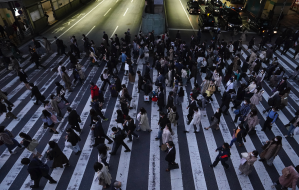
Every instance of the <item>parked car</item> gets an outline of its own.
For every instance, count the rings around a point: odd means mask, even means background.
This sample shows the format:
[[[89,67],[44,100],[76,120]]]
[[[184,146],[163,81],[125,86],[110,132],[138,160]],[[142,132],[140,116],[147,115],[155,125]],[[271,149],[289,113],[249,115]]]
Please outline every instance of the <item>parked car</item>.
[[[223,7],[223,5],[221,1],[219,0],[212,0],[208,3],[207,7],[210,12],[214,15],[217,15],[221,12],[220,11]]]
[[[187,10],[189,14],[200,14],[201,8],[198,1],[190,1],[188,2],[187,3]]]
[[[213,15],[214,14],[208,13],[203,13],[199,15],[198,20],[198,24],[202,30],[203,31],[208,31],[212,30],[214,31],[218,29],[217,24]]]
[[[218,21],[221,26],[226,30],[232,30],[234,29],[241,30],[243,26],[242,23],[242,19],[238,12],[236,10],[229,8],[224,8],[222,12],[222,15],[220,16]]]
[[[277,34],[278,30],[278,27],[272,27],[271,25],[271,21],[268,19],[259,18],[254,15],[251,13],[247,15],[249,16],[248,17],[247,21],[250,29],[254,30],[256,32],[260,35],[264,34],[265,33],[272,32],[273,34]]]

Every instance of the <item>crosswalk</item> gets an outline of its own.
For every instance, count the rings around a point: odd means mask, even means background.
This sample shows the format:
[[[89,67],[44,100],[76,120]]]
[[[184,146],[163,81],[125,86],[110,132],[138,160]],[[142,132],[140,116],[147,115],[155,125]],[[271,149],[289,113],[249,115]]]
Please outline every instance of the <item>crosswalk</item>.
[[[164,160],[166,153],[159,149],[160,142],[155,139],[159,130],[158,122],[159,118],[157,102],[143,102],[143,92],[138,93],[138,75],[135,76],[135,82],[131,84],[121,69],[125,66],[119,63],[117,67],[119,77],[127,87],[132,97],[129,114],[137,123],[136,116],[140,108],[144,107],[147,111],[152,132],[138,132],[139,139],[133,138],[132,142],[125,142],[133,152],[124,152],[124,148],[120,148],[115,156],[108,155],[107,161],[111,165],[110,170],[113,180],[122,181],[122,190],[141,189],[155,190],[166,189],[178,190],[187,189],[205,190],[210,189],[240,189],[244,190],[261,189],[270,190],[273,182],[277,180],[283,168],[290,165],[299,165],[299,135],[292,138],[284,138],[287,130],[284,126],[293,117],[295,112],[299,107],[299,85],[292,79],[288,79],[288,84],[292,89],[289,99],[289,105],[279,112],[279,119],[273,126],[271,131],[264,132],[260,130],[267,116],[262,111],[268,107],[267,100],[272,95],[270,86],[264,82],[262,87],[265,91],[262,101],[257,107],[260,124],[256,126],[257,135],[247,136],[243,147],[231,147],[230,168],[226,171],[220,164],[213,169],[207,166],[214,161],[218,153],[214,150],[225,142],[230,142],[232,138],[232,132],[236,125],[233,121],[235,115],[230,108],[228,114],[220,117],[220,131],[206,130],[202,128],[210,126],[210,117],[214,114],[221,103],[221,95],[224,91],[224,84],[221,85],[221,92],[213,95],[213,102],[207,106],[206,112],[202,112],[200,133],[183,133],[187,123],[189,96],[194,80],[184,88],[185,93],[182,104],[177,106],[177,110],[180,115],[178,126],[173,126],[174,135],[173,139],[176,149],[176,162],[180,164],[178,169],[165,172],[168,163]],[[89,58],[84,58],[79,61],[85,68],[86,79],[82,85],[74,85],[74,90],[65,94],[72,108],[76,109],[82,120],[80,126],[83,130],[79,144],[82,151],[80,155],[75,155],[72,151],[64,146],[65,129],[69,127],[66,113],[56,127],[59,134],[48,133],[41,120],[43,105],[35,106],[34,101],[30,99],[31,91],[26,89],[13,72],[1,71],[0,87],[3,91],[8,92],[8,98],[15,106],[12,112],[19,118],[15,120],[5,119],[4,115],[0,115],[0,125],[3,125],[14,134],[17,141],[22,141],[18,134],[22,132],[27,133],[40,142],[37,150],[43,154],[42,161],[46,161],[45,154],[49,148],[47,142],[51,140],[56,141],[64,153],[70,161],[71,166],[66,168],[56,168],[50,170],[50,175],[59,183],[50,185],[45,179],[41,181],[41,188],[49,190],[60,189],[100,189],[92,166],[98,159],[96,149],[92,147],[94,140],[93,133],[89,127],[90,118],[89,114],[91,97],[90,96],[89,83],[92,81],[100,87],[104,84],[100,78],[104,65],[97,67],[89,67]],[[31,180],[25,166],[20,163],[22,158],[32,156],[28,150],[18,150],[17,154],[11,155],[3,144],[0,148],[0,189],[6,190],[15,189],[30,189]],[[42,63],[47,69],[34,69],[35,65],[29,62],[29,58],[25,56],[25,61],[20,64],[28,74],[28,80],[38,86],[42,94],[48,99],[51,94],[55,92],[55,81],[62,81],[59,75],[51,70],[61,62],[68,68],[71,62],[68,58],[52,54],[42,57]],[[256,150],[262,152],[261,145],[275,136],[283,136],[282,149],[274,161],[272,166],[257,161],[254,165],[254,171],[247,177],[239,174],[240,153]],[[109,118],[108,122],[103,122],[103,126],[109,137],[112,127],[118,126],[116,112],[120,107],[119,98],[112,98],[108,87],[104,93],[105,103],[103,107],[104,115]],[[288,77],[299,64],[293,58],[295,52],[291,49],[286,55],[281,55],[282,48],[275,52],[280,64],[286,71]],[[250,53],[243,43],[241,58],[243,62]],[[157,77],[157,72],[154,68],[150,73],[154,82]],[[135,71],[143,72],[144,65],[134,66]],[[173,88],[165,87],[165,97],[167,101],[168,94]],[[204,79],[205,73],[198,77],[199,84]],[[111,150],[113,144],[106,144]],[[68,69],[68,75],[73,73]],[[112,77],[109,82],[114,83]],[[266,45],[271,48],[271,43]],[[229,65],[232,60],[227,60]],[[253,49],[259,49],[255,45]],[[156,89],[155,84],[152,89]]]

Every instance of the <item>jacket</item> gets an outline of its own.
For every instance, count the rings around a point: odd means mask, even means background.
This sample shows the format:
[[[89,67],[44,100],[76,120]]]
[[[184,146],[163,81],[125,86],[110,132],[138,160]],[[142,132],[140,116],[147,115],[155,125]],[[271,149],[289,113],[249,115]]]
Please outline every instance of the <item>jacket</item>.
[[[260,158],[268,160],[273,157],[276,157],[277,156],[279,151],[282,147],[281,143],[280,145],[276,144],[274,140],[270,140],[266,145],[264,145],[265,148],[263,152],[261,152],[260,157]]]
[[[27,79],[27,75],[24,71],[22,72],[23,71],[18,71],[18,75],[21,82],[28,82]]]
[[[172,148],[167,154],[165,158],[166,161],[170,163],[174,163],[175,161],[176,156],[176,152],[175,147],[172,147]]]
[[[176,112],[173,112],[172,109],[169,113],[169,119],[171,123],[175,123],[176,122],[175,117],[176,119]]]
[[[66,140],[72,144],[72,146],[76,146],[76,145],[80,140],[81,142],[81,138],[74,132],[70,132],[72,133],[68,134],[68,139]]]
[[[225,149],[221,146],[219,147],[215,150],[219,152],[217,156],[217,158],[218,156],[220,160],[227,161],[231,154],[229,149]]]
[[[197,112],[194,112],[192,121],[191,121],[190,125],[193,125],[191,124],[195,125],[199,125],[201,121],[201,113],[199,109]]]
[[[240,110],[239,110],[241,115],[244,117],[247,115],[250,110],[250,106],[251,105],[242,103]]]
[[[276,90],[280,92],[284,90],[287,86],[287,82],[285,81],[281,84],[280,85],[281,81],[279,81],[277,87],[276,85]]]
[[[119,127],[117,133],[114,134],[114,142],[120,144],[123,142],[123,137],[122,132],[120,128]]]
[[[37,86],[33,86],[31,90],[32,91],[31,98],[34,96],[38,99],[41,97],[41,94]]]
[[[296,188],[297,182],[299,178],[299,174],[298,173],[293,166],[291,166],[284,168],[282,171],[283,175],[284,173],[289,175],[285,176],[287,175],[284,175],[280,176],[279,179],[279,183],[284,187],[292,188],[292,190],[296,190]]]
[[[222,104],[225,105],[229,105],[231,98],[230,94],[226,92],[224,92],[222,99]]]
[[[39,168],[42,166],[43,166],[42,160],[41,162],[38,158],[34,157],[33,158],[29,164],[27,170],[30,175],[31,179],[34,180],[40,179],[43,175],[45,175],[41,169]]]
[[[174,106],[173,102],[174,100],[173,96],[169,95],[168,94],[168,99],[166,107],[168,108],[172,108]]]
[[[141,87],[143,84],[143,78],[140,74],[138,80],[138,87]]]
[[[95,86],[90,87],[91,92],[91,96],[92,100],[95,96],[99,96],[99,89],[97,85],[93,85]]]
[[[80,116],[77,114],[76,110],[72,110],[69,114],[68,119],[69,124],[71,125],[75,125],[81,122]]]
[[[160,117],[159,121],[158,122],[158,123],[162,129],[163,130],[167,123],[170,123],[169,119],[165,116],[164,117]]]
[[[254,163],[257,159],[257,157],[251,155],[251,152],[249,152],[247,157],[245,158],[246,160],[246,164],[252,166],[253,166]]]
[[[92,102],[91,103],[92,107],[97,113],[101,112],[101,107],[99,106],[99,102],[98,101],[94,101]]]
[[[100,120],[95,124],[94,133],[94,137],[101,137],[105,135],[105,133],[103,129],[101,121]]]
[[[194,101],[190,103],[188,107],[189,109],[189,114],[192,115],[194,114],[194,110],[193,110],[196,106],[197,108],[196,103],[195,101]]]
[[[158,97],[158,106],[164,106],[165,105],[164,100],[164,93],[163,92],[159,92]]]

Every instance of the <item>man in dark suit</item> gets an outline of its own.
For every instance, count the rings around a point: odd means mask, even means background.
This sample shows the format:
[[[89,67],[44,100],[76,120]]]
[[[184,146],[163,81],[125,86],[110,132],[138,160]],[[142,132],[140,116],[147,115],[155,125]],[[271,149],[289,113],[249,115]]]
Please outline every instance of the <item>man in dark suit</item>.
[[[70,124],[72,129],[76,130],[77,132],[81,132],[81,129],[79,123],[81,123],[81,121],[80,117],[77,113],[75,109],[74,111],[71,107],[68,107],[67,110],[69,114],[68,119],[69,124]]]
[[[141,89],[143,92],[142,84],[143,86],[143,76],[142,76],[140,71],[137,71],[138,77],[138,92],[139,94]]]
[[[95,122],[95,126],[94,131],[95,143],[91,146],[95,146],[94,147],[98,145],[100,143],[99,141],[101,137],[102,139],[102,137],[108,140],[109,141],[108,144],[114,143],[113,142],[106,134],[103,129],[102,124],[98,117],[94,117],[96,118],[93,118],[93,122]]]
[[[123,140],[125,136],[125,133],[124,135],[120,128],[113,127],[112,130],[113,132],[112,137],[113,135],[114,142],[112,150],[109,154],[114,155],[116,154],[116,152],[118,149],[120,145],[124,146],[125,149],[127,149],[123,152],[129,152],[131,151],[127,145],[125,144]]]
[[[65,52],[65,47],[63,41],[64,40],[58,39],[55,35],[54,39],[56,40],[57,50],[57,54],[60,55],[64,54],[67,55]]]
[[[150,63],[148,62],[146,62],[145,75],[148,75],[146,74],[150,75],[150,69],[151,71]]]
[[[229,167],[229,165],[225,163],[228,159],[230,156],[230,150],[229,145],[228,143],[224,143],[222,146],[217,148],[216,151],[216,152],[218,151],[219,153],[216,158],[214,162],[209,166],[211,167],[213,167],[211,168],[216,167],[219,162],[220,160],[221,162],[221,164],[226,168],[224,169],[228,169]]]
[[[188,107],[187,108],[189,112],[187,116],[188,118],[188,126],[192,120],[192,119],[194,112],[194,108],[197,107],[196,104],[195,99],[193,95],[191,95],[191,102],[190,102]]]
[[[116,75],[114,75],[114,81],[115,79],[114,85],[115,83],[116,91],[119,93],[121,91],[122,87],[121,86],[121,82],[118,76]]]
[[[223,113],[226,115],[228,115],[228,114],[227,110],[228,111],[231,98],[231,94],[234,90],[235,89],[230,89],[227,93],[225,90],[222,98],[222,102],[220,106],[220,109],[225,106],[226,107]]]
[[[101,111],[102,108],[101,107],[102,104],[97,100],[99,99],[98,96],[96,96],[93,98],[93,102],[91,102],[91,105],[92,107],[96,112],[103,120],[104,121],[108,121],[108,118],[105,117]]]
[[[129,139],[127,142],[131,142],[132,140],[132,135],[136,137],[138,140],[139,138],[139,136],[134,132],[136,128],[136,124],[135,126],[134,121],[130,116],[126,116],[126,120],[123,125],[125,130],[127,131],[127,135]]]
[[[36,103],[33,104],[38,105],[38,103],[39,99],[42,103],[46,103],[43,101],[45,100],[44,96],[42,96],[37,86],[36,87],[33,83],[29,83],[29,84],[31,87],[32,92],[31,97],[31,99],[34,95],[36,99]]]
[[[164,102],[164,98],[163,87],[161,86],[159,87],[158,98],[158,103],[157,103],[159,107],[159,110],[157,111],[163,111],[163,107],[165,106]]]
[[[174,106],[173,101],[174,103],[173,91],[170,91],[168,96],[167,105],[166,104],[167,109],[169,109],[173,107]]]
[[[168,172],[172,169],[174,168],[172,167],[177,165],[177,163],[175,163],[176,153],[175,146],[174,148],[174,143],[171,141],[167,142],[166,144],[168,148],[168,152],[165,158],[165,159],[168,163],[168,168],[165,170]]]
[[[30,159],[28,158],[23,158],[21,161],[22,164],[27,165],[28,165],[27,171],[28,171],[32,180],[34,180],[34,185],[31,185],[30,188],[37,188],[39,187],[39,183],[42,177],[48,179],[50,184],[56,184],[57,182],[48,174],[49,170],[44,168],[44,164],[36,157],[32,157],[34,158],[30,161]]]
[[[167,123],[171,123],[170,121],[164,112],[160,112],[160,118],[158,122],[158,124],[160,127],[158,132],[158,136],[154,139],[158,140],[161,139],[163,130],[165,127]]]

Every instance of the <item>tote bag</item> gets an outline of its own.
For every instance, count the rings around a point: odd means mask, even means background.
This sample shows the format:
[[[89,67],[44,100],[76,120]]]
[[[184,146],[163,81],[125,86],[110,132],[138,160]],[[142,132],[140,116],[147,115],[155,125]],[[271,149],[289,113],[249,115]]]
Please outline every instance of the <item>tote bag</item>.
[[[31,151],[32,151],[38,146],[39,142],[37,140],[33,139],[32,141],[26,140],[31,143],[27,146],[27,148],[30,152]]]

